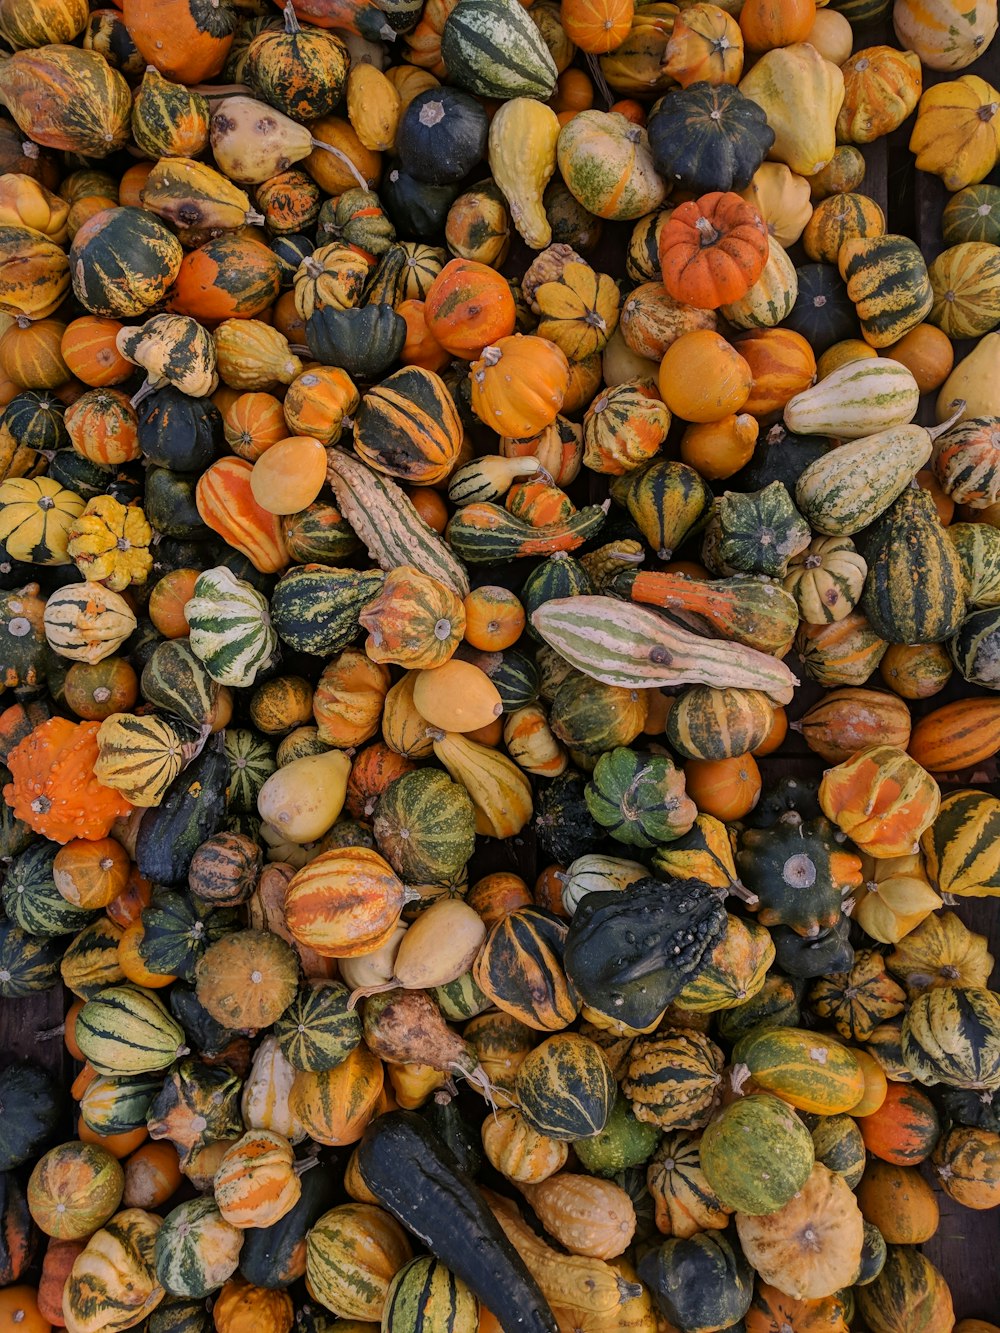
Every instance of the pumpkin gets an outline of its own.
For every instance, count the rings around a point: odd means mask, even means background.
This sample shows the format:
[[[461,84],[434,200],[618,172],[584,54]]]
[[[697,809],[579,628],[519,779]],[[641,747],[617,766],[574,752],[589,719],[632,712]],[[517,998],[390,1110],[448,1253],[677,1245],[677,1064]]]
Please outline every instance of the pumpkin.
[[[861,194],[845,193],[831,196],[816,205],[803,233],[803,244],[809,259],[835,264],[843,241],[856,237],[879,236],[885,233],[885,218],[880,207],[872,200]]]
[[[84,1239],[106,1223],[118,1208],[124,1185],[124,1174],[117,1160],[103,1148],[95,1145],[71,1142],[50,1150],[36,1163],[28,1183],[27,1196],[32,1217],[45,1234],[66,1240]]]
[[[225,1283],[213,1306],[213,1321],[218,1333],[251,1333],[262,1326],[276,1333],[291,1333],[294,1310],[291,1298],[286,1291],[252,1285],[238,1275]]]
[[[837,140],[849,143],[868,143],[897,129],[916,107],[922,91],[921,61],[913,49],[901,51],[887,46],[873,46],[854,53],[841,67],[844,80],[844,100],[837,117]]]
[[[696,329],[682,334],[667,348],[660,365],[658,385],[662,399],[670,410],[685,420],[697,423],[716,422],[725,416],[738,411],[744,406],[752,385],[752,372],[750,367],[729,342],[713,331]]]
[[[132,207],[115,207],[98,212],[77,231],[70,252],[70,262],[76,299],[92,314],[117,319],[142,315],[161,300],[176,278],[182,261],[182,249],[176,237],[151,213]]]
[[[848,1305],[841,1295],[836,1295],[818,1300],[805,1299],[799,1300],[763,1282],[758,1282],[751,1306],[746,1316],[747,1333],[782,1333],[783,1328],[798,1333],[844,1333],[848,1330]]]
[[[330,114],[335,108],[346,85],[350,54],[338,34],[310,24],[303,29],[293,9],[285,10],[283,29],[269,26],[252,38],[246,50],[243,77],[266,101],[288,116],[301,121],[311,121]]]
[[[115,819],[128,812],[131,807],[119,794],[101,785],[94,776],[94,766],[97,756],[97,723],[74,724],[60,718],[53,718],[40,724],[9,753],[7,761],[13,781],[4,788],[4,796],[17,815],[38,832],[62,844],[78,837],[93,839],[106,837]]]
[[[63,1307],[68,1326],[80,1333],[96,1333],[100,1330],[124,1329],[141,1320],[163,1300],[164,1290],[157,1280],[154,1264],[154,1246],[161,1219],[154,1214],[132,1208],[118,1213],[90,1237],[85,1248],[75,1261],[64,1291]]]
[[[901,0],[893,8],[893,27],[903,46],[915,52],[923,63],[934,69],[954,70],[966,67],[987,47],[996,31],[996,21],[991,12],[961,14],[948,4],[922,3],[918,0]]]
[[[198,999],[213,1018],[229,1027],[255,1029],[268,1026],[285,1011],[295,994],[298,969],[297,958],[288,944],[277,936],[259,931],[245,930],[222,937],[210,946],[199,961],[196,970]]]
[[[934,1190],[915,1168],[893,1164],[874,1158],[869,1163],[858,1187],[858,1201],[865,1219],[877,1226],[889,1244],[922,1244],[931,1238],[938,1229],[940,1214]]]
[[[141,454],[138,438],[138,423],[136,413],[126,394],[122,390],[100,388],[87,391],[69,409],[65,417],[66,428],[72,445],[81,456],[101,465],[119,465],[139,458]]]
[[[877,858],[905,855],[914,849],[921,835],[933,822],[940,804],[940,789],[928,773],[901,751],[889,746],[874,745],[864,750],[826,773],[820,788],[820,801],[824,810],[861,848]]]
[[[713,84],[737,84],[743,69],[743,37],[738,25],[728,13],[714,5],[696,4],[676,17],[666,50],[665,72],[683,87],[703,81]]]
[[[916,1246],[889,1246],[885,1266],[873,1282],[858,1289],[857,1298],[860,1313],[869,1325],[883,1333],[928,1333],[939,1328],[955,1327],[951,1294],[941,1274]]]
[[[226,1150],[215,1177],[213,1186],[216,1204],[224,1220],[237,1229],[271,1226],[294,1207],[301,1193],[301,1184],[294,1168],[294,1152],[288,1140],[270,1130],[252,1129]]]
[[[765,52],[774,48],[789,46],[794,43],[807,41],[815,16],[815,10],[806,3],[774,4],[766,0],[751,0],[740,12],[740,27],[749,49],[755,52]]]
[[[994,1207],[1000,1182],[997,1172],[998,1150],[1000,1135],[987,1130],[967,1127],[955,1127],[941,1137],[933,1154],[934,1171],[941,1187],[948,1196],[964,1206],[978,1211]]]
[[[45,43],[36,49],[18,51],[7,61],[0,76],[5,105],[25,135],[33,127],[39,144],[99,158],[116,151],[128,141],[131,96],[125,80],[98,52],[58,43]]]
[[[471,367],[471,403],[477,418],[501,435],[525,438],[536,435],[555,420],[566,396],[569,384],[569,364],[563,351],[548,340],[531,335],[515,334],[483,349],[482,355]]]
[[[768,253],[768,239],[763,220],[753,207],[732,193],[715,192],[674,209],[659,238],[659,250],[664,286],[674,299],[701,309],[711,309],[740,300],[760,278]]]

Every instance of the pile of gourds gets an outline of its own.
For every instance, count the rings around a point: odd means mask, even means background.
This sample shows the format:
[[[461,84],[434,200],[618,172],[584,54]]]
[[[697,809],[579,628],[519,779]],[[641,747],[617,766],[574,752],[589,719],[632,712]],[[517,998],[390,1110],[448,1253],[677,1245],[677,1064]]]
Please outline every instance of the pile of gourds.
[[[649,0],[288,0],[132,0],[93,12],[83,0],[0,0],[0,687],[0,1003],[56,990],[74,1081],[66,1088],[37,1059],[0,1068],[0,1333],[291,1333],[717,1333],[998,1333],[982,1319],[956,1321],[947,1281],[919,1248],[939,1227],[938,1192],[974,1211],[1000,1204],[1000,1016],[987,941],[963,921],[962,899],[1000,895],[1000,800],[980,788],[1000,741],[1000,302],[999,91],[966,70],[995,37],[997,3],[893,0],[894,47],[869,39],[889,0],[726,0],[720,5]],[[863,191],[866,144],[910,124],[915,165],[948,187],[941,252],[929,261]],[[790,728],[816,758],[784,774]]]

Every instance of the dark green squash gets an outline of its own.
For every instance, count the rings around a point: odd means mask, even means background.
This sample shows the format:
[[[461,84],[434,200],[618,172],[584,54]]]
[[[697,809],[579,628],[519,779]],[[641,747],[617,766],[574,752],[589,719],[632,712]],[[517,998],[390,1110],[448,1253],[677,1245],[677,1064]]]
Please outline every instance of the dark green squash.
[[[138,441],[144,457],[155,465],[180,472],[202,472],[215,460],[222,434],[222,420],[218,409],[209,398],[193,398],[171,385],[165,385],[145,399],[139,409]]]
[[[958,631],[965,609],[965,581],[958,553],[941,522],[932,496],[916,484],[907,488],[859,539],[859,548],[868,562],[868,573],[860,605],[874,631],[890,643],[910,644],[942,642]]]
[[[153,1311],[146,1326],[149,1333],[210,1333],[214,1326],[208,1302],[183,1299],[166,1298]]]
[[[224,733],[225,752],[230,764],[230,780],[226,806],[231,811],[256,813],[258,794],[265,781],[276,768],[275,747],[268,739],[257,732],[248,729],[227,727]]]
[[[842,913],[835,924],[812,937],[805,937],[788,926],[773,926],[770,931],[776,952],[776,965],[790,977],[808,979],[827,975],[832,972],[849,971],[854,962],[855,952],[850,940],[850,919]]]
[[[877,348],[886,348],[896,342],[928,316],[934,303],[933,292],[925,260],[918,245],[906,236],[894,234],[848,240],[840,249],[837,265],[850,293],[854,291],[859,297],[855,304],[865,340]]]
[[[845,853],[836,827],[823,817],[807,822],[793,811],[784,815],[770,828],[745,830],[735,859],[742,883],[759,898],[758,918],[763,925],[788,925],[804,937],[816,938],[822,931],[833,927],[840,919],[843,897],[859,880],[859,867],[856,859]]]
[[[104,988],[118,983],[124,980],[118,957],[118,946],[123,932],[121,927],[105,916],[100,915],[74,937],[64,952],[59,971],[66,987],[79,997],[89,1001]]]
[[[207,1057],[215,1057],[231,1043],[235,1034],[214,1019],[200,1003],[193,988],[180,981],[170,987],[168,999],[171,1013],[182,1027],[190,1045]]]
[[[0,1073],[0,1171],[7,1171],[30,1160],[54,1136],[63,1112],[63,1100],[56,1082],[46,1070],[28,1061],[20,1061],[7,1065]]]
[[[966,187],[953,194],[945,206],[942,217],[942,231],[945,244],[950,246],[966,242],[980,242],[990,244],[1000,244],[1000,187],[993,184],[980,183]]]
[[[884,1267],[887,1257],[887,1246],[883,1235],[874,1224],[864,1221],[864,1237],[859,1272],[855,1280],[855,1286],[866,1286],[877,1278]]]
[[[256,1286],[273,1289],[284,1289],[305,1273],[305,1246],[307,1234],[327,1209],[340,1184],[341,1173],[324,1164],[309,1165],[301,1177],[302,1190],[297,1202],[279,1221],[266,1228],[250,1228],[244,1231],[239,1270],[243,1277]]]
[[[818,780],[795,777],[786,775],[769,785],[752,811],[740,821],[747,828],[770,828],[786,813],[795,812],[804,820],[814,820],[822,814],[818,798]]]
[[[419,181],[438,186],[456,183],[464,179],[482,158],[485,150],[489,123],[485,110],[474,98],[453,88],[443,85],[422,91],[409,103],[401,118],[397,131],[394,149],[412,176]]]
[[[328,306],[315,312],[306,322],[306,339],[311,355],[322,364],[337,366],[345,370],[353,379],[374,380],[384,374],[398,357],[404,345],[407,327],[404,319],[389,305],[375,304],[340,311]]]
[[[58,892],[52,873],[52,865],[60,846],[43,839],[35,842],[19,855],[9,867],[0,894],[7,917],[32,936],[55,937],[79,932],[93,918],[94,912],[73,905]]]
[[[690,1333],[706,1333],[731,1326],[748,1312],[753,1295],[754,1275],[734,1235],[717,1231],[705,1231],[686,1239],[673,1237],[643,1256],[638,1267],[639,1276],[647,1284],[661,1313]]]
[[[537,642],[541,642],[540,637],[531,625],[531,615],[542,604],[553,599],[592,594],[596,591],[585,567],[574,557],[564,552],[557,552],[545,559],[529,574],[522,587],[519,596],[527,616],[529,636]]]
[[[61,942],[55,939],[32,936],[10,921],[0,919],[0,999],[16,999],[50,989],[59,982],[60,964],[63,953]]]
[[[360,543],[352,528],[333,506],[322,502],[317,502],[296,514],[282,518],[282,533],[292,559],[302,563],[334,564],[354,554],[360,548]]]
[[[151,1102],[162,1086],[163,1079],[161,1071],[125,1076],[118,1078],[100,1074],[89,1084],[80,1101],[80,1114],[85,1124],[96,1133],[101,1135],[124,1134],[145,1126]]]
[[[18,446],[37,450],[58,450],[68,445],[69,439],[64,421],[65,405],[50,392],[25,391],[16,395],[3,412],[2,423]]]
[[[285,1057],[294,1068],[310,1072],[321,1072],[335,1068],[345,1060],[361,1041],[362,1031],[360,1016],[349,1004],[350,994],[348,987],[339,982],[328,982],[302,988],[274,1026],[273,1032]]]
[[[617,1092],[617,1085],[601,1049],[591,1040],[575,1032],[552,1035],[529,1052],[517,1070],[514,1087],[522,1115],[537,1132],[558,1140],[571,1142],[596,1135],[604,1129],[611,1114]]]
[[[717,1029],[724,1040],[733,1044],[753,1028],[760,1026],[799,1026],[801,1019],[801,999],[803,984],[772,969],[768,973],[763,986],[756,995],[717,1015]]]
[[[607,834],[591,816],[585,797],[585,779],[578,773],[570,769],[545,787],[537,794],[533,827],[542,851],[547,858],[567,867],[575,858],[599,850]]]
[[[271,599],[272,623],[281,640],[294,650],[326,657],[338,653],[356,638],[360,630],[359,613],[380,592],[384,576],[380,570],[359,570],[336,568],[321,564],[306,564],[291,569],[279,579]]]
[[[295,275],[302,263],[314,254],[315,246],[310,237],[297,232],[277,235],[270,240],[270,248],[279,262],[281,287],[285,290],[290,289],[293,285]]]
[[[150,211],[137,207],[116,207],[104,211],[88,221],[75,236],[70,253],[74,295],[83,307],[92,314],[121,319],[144,315],[163,297],[177,275],[182,259],[181,245],[172,232]]]
[[[860,328],[854,304],[848,296],[846,285],[833,264],[809,263],[797,267],[798,295],[792,310],[783,325],[804,336],[813,348],[817,356],[836,342],[860,337]]]
[[[683,835],[691,828],[697,815],[697,808],[685,793],[684,775],[666,754],[642,754],[623,746],[602,753],[585,790],[585,800],[592,817],[618,841],[632,847],[648,850]]]
[[[395,228],[385,212],[377,193],[359,187],[345,191],[335,199],[326,200],[320,211],[317,230],[319,236],[327,240],[340,240],[376,256],[382,256],[395,240]]]
[[[729,571],[783,579],[791,558],[807,548],[811,539],[810,527],[796,507],[784,483],[776,480],[763,489],[749,493],[728,490],[715,502],[719,526],[718,557]]]
[[[209,538],[211,533],[198,511],[195,494],[199,474],[194,472],[179,472],[163,467],[152,467],[147,471],[144,507],[148,520],[158,533],[184,540]]]
[[[949,653],[957,669],[967,682],[989,689],[996,689],[1000,682],[1000,607],[985,607],[974,611],[966,616],[947,645]]]
[[[445,883],[462,872],[475,850],[475,809],[466,789],[438,769],[422,768],[402,775],[391,782],[379,798],[374,814],[373,829],[378,849],[405,883]]]
[[[488,676],[500,695],[504,713],[510,713],[535,701],[539,693],[539,673],[534,658],[517,647],[507,649],[498,654],[485,654],[472,659]]]
[[[422,1117],[452,1153],[461,1170],[473,1178],[478,1175],[483,1163],[482,1142],[478,1124],[473,1124],[464,1116],[459,1100],[440,1091],[419,1111]]]
[[[159,884],[172,885],[184,882],[195,851],[218,828],[225,810],[225,794],[229,778],[229,763],[224,754],[213,745],[204,750],[170,785],[160,805],[148,811],[142,821],[136,845],[136,862],[142,875]]]
[[[762,108],[731,85],[700,82],[686,88],[674,89],[656,105],[648,121],[649,142],[656,168],[663,178],[698,196],[713,191],[740,191],[746,188],[772,146],[775,137]]]
[[[459,192],[459,186],[451,183],[437,185],[418,180],[402,167],[400,159],[395,159],[387,166],[380,187],[381,198],[398,235],[403,239],[423,240],[440,236],[444,231],[448,212]]]
[[[142,910],[144,934],[139,947],[144,963],[151,972],[193,981],[197,964],[212,943],[238,926],[239,919],[235,909],[218,907],[189,894],[156,887],[149,906]]]
[[[209,727],[219,695],[219,688],[193,653],[186,639],[166,640],[158,645],[143,670],[140,685],[142,697],[157,710],[168,713],[187,725],[199,730]]]

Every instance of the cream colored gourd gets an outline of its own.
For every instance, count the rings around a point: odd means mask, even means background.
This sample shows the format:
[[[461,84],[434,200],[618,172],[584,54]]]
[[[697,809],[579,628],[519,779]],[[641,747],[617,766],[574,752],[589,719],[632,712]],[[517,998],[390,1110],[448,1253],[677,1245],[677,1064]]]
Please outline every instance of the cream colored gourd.
[[[636,1217],[633,1203],[626,1191],[612,1181],[570,1172],[561,1172],[537,1184],[524,1184],[519,1187],[547,1232],[572,1254],[606,1260],[617,1258],[630,1244],[635,1231]]]
[[[241,1112],[244,1123],[248,1129],[264,1129],[279,1133],[294,1143],[300,1142],[306,1138],[306,1132],[290,1110],[289,1098],[296,1071],[283,1054],[275,1036],[266,1036],[255,1053],[250,1071],[243,1085],[241,1097]]]
[[[976,0],[971,5],[956,0],[895,0],[893,11],[893,25],[902,47],[916,53],[923,64],[933,69],[954,71],[966,68],[984,52],[996,33],[998,24],[998,9],[996,0]]]
[[[826,60],[808,43],[798,43],[766,52],[739,84],[740,90],[763,108],[776,138],[768,157],[786,164],[793,172],[805,177],[816,175],[832,157],[836,148],[836,122],[844,97],[844,78],[840,69]]]
[[[485,924],[479,914],[458,898],[442,898],[421,913],[407,930],[396,955],[390,984],[409,989],[428,989],[454,981],[470,968],[486,936]]]
[[[265,781],[258,795],[258,812],[264,820],[278,830],[291,842],[299,844],[311,842],[320,837],[331,827],[343,808],[351,762],[345,752],[335,750],[320,754],[304,756],[280,768]]]
[[[823,378],[820,382],[794,396],[784,408],[784,421],[789,430],[795,433],[830,436],[842,440],[854,440],[873,435],[877,431],[910,423],[917,411],[920,394],[916,380],[906,366],[886,358],[872,358],[847,363]]]
[[[507,200],[515,227],[527,246],[540,251],[551,243],[552,232],[542,201],[544,191],[556,168],[556,147],[560,130],[558,117],[551,109],[535,99],[520,97],[504,102],[495,114],[489,130],[488,159],[493,178]]]
[[[839,66],[843,65],[852,53],[854,38],[853,30],[849,21],[844,15],[830,8],[818,9],[814,24],[806,40],[810,45],[814,46],[825,59]]]
[[[958,420],[1000,416],[1000,333],[994,332],[983,336],[967,356],[957,364],[940,390],[936,405],[936,418],[940,423],[951,417],[958,408],[958,403],[964,403]]]
[[[501,696],[485,672],[473,664],[454,658],[442,666],[418,672],[413,689],[413,701],[418,711],[430,725],[441,730],[464,733],[477,730],[495,721],[504,712]]]
[[[541,466],[535,456],[507,458],[501,455],[488,454],[477,458],[457,469],[448,479],[448,496],[450,501],[458,507],[466,504],[498,501],[504,497],[517,479],[535,475]]]
[[[374,991],[393,977],[396,957],[409,926],[401,921],[388,940],[372,953],[337,960],[339,974],[345,984],[358,991]]]
[[[656,380],[658,371],[658,362],[638,354],[628,346],[620,329],[617,329],[605,346],[602,356],[602,371],[605,385],[610,388],[634,380]]]
[[[220,101],[214,111],[211,123],[211,147],[217,164],[229,179],[244,184],[259,184],[286,170],[318,148],[329,152],[347,167],[361,188],[368,189],[369,184],[348,157],[338,149],[313,138],[306,127],[268,106],[249,97],[234,95]]]

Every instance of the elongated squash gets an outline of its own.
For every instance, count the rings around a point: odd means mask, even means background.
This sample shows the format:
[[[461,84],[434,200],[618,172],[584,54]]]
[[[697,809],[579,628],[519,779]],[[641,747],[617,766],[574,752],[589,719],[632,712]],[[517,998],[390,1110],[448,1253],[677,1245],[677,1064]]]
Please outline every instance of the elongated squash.
[[[779,585],[742,575],[715,581],[695,580],[676,573],[627,569],[613,576],[610,590],[635,602],[657,607],[694,632],[732,641],[765,653],[777,653],[786,648],[794,635],[799,617],[794,598]]]
[[[910,370],[898,362],[885,358],[872,357],[848,362],[790,400],[784,410],[784,421],[789,430],[799,434],[830,435],[842,440],[859,439],[894,426],[904,425],[912,421],[919,403],[920,390]]]
[[[708,640],[672,624],[654,612],[609,597],[581,596],[547,601],[532,614],[532,625],[544,641],[578,670],[609,685],[638,689],[696,684],[760,690],[780,705],[790,703],[797,680],[786,665],[767,655],[737,643]]]

